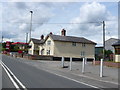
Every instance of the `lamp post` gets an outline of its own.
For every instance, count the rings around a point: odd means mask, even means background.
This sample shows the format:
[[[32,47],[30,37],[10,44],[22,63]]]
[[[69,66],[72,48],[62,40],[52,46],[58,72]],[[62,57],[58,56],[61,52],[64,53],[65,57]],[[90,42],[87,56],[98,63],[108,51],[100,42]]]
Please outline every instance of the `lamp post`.
[[[30,11],[31,16],[30,25],[30,30],[29,39],[29,41],[31,37],[32,25],[32,17],[33,11]]]

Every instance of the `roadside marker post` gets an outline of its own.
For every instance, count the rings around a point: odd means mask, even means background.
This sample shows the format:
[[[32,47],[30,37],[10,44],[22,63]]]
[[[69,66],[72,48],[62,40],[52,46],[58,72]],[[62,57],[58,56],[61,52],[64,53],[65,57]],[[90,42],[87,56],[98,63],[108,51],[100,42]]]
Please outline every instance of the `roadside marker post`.
[[[87,58],[85,58],[85,64],[87,64]]]
[[[72,70],[72,57],[70,57],[70,70]]]
[[[103,77],[103,59],[101,59],[100,66],[100,77]]]
[[[82,67],[82,73],[86,72],[85,71],[85,57],[83,58]]]
[[[62,69],[64,66],[64,57],[62,55],[62,60],[61,58],[62,64]]]
[[[93,65],[95,65],[95,58],[94,56]]]

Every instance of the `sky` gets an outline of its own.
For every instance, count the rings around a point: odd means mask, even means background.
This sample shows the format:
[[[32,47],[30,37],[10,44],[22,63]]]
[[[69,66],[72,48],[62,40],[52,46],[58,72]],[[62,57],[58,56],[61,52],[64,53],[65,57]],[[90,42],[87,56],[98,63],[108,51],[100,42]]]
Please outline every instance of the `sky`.
[[[1,9],[0,12],[0,18],[2,27],[0,26],[1,29],[0,30],[2,33],[3,38],[4,36],[4,41],[23,42],[27,41],[26,40],[26,33],[29,33],[30,31],[30,13],[31,9],[33,11],[32,24],[32,38],[40,39],[40,36],[43,34],[45,36],[51,32],[54,34],[59,35],[61,35],[61,30],[64,28],[67,32],[67,36],[85,37],[86,38],[95,42],[99,45],[102,45],[102,21],[105,21],[106,39],[106,40],[110,38],[118,38],[118,3],[116,2],[3,2],[1,3],[0,4]]]

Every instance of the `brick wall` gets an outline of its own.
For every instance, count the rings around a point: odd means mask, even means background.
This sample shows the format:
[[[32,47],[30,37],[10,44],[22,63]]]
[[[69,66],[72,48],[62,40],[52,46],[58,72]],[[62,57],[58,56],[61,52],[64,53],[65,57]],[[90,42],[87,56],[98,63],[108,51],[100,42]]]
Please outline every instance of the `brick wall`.
[[[104,66],[113,67],[115,67],[120,68],[120,63],[111,62],[107,61],[109,62],[105,61],[103,63]],[[93,61],[93,64],[98,65],[100,65],[100,61],[95,61],[95,64]]]

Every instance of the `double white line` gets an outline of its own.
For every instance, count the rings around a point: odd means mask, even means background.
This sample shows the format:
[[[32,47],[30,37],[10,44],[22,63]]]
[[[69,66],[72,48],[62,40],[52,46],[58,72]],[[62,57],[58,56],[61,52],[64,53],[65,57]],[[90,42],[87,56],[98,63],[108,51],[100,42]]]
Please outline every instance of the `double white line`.
[[[3,68],[12,82],[16,89],[20,90],[21,88],[25,90],[28,90],[26,88],[17,78],[6,65],[0,60],[0,63]]]

